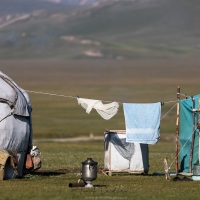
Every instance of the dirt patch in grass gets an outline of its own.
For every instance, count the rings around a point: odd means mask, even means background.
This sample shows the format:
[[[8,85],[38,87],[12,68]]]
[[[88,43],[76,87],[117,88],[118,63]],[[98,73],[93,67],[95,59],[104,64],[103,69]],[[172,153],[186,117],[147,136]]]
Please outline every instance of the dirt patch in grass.
[[[43,142],[76,142],[93,141],[103,141],[104,139],[104,137],[102,136],[97,136],[89,137],[85,136],[87,137],[81,137],[65,138],[53,138],[39,139],[35,139],[34,142],[40,142],[38,143]],[[175,141],[176,137],[174,134],[161,134],[161,138],[159,138],[163,141]]]

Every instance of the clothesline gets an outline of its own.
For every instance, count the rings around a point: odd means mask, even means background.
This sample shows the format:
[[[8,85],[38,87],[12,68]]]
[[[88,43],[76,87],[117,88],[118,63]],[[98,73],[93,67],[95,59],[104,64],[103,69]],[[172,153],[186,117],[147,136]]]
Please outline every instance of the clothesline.
[[[39,94],[54,96],[62,97],[67,98],[77,98],[77,96],[68,96],[60,94],[51,93],[36,91],[26,90],[27,92]],[[177,95],[179,95],[183,96],[187,98],[193,98],[193,96],[190,96],[186,94],[181,93],[177,93]],[[168,103],[174,103],[179,101],[177,100],[174,100],[170,101],[164,101],[163,103],[167,104]],[[100,101],[107,102],[113,102],[111,101],[102,100]],[[123,103],[121,102],[116,102],[121,104]],[[195,97],[194,99],[196,99]]]
[[[77,96],[76,97],[74,96],[69,96],[63,95],[52,93],[42,92],[34,91],[26,90],[27,92],[39,94],[46,95],[48,95],[62,97],[67,98],[80,99],[82,99]],[[170,103],[175,103],[161,118],[162,121],[175,107],[178,101],[179,100],[176,100],[174,101],[161,102],[161,106],[162,105]],[[111,114],[110,112],[108,116],[107,114],[107,118],[111,118],[114,113],[116,114],[116,111],[113,111],[115,112]],[[99,101],[107,102],[108,103],[112,103],[112,101],[110,101],[98,100]],[[103,113],[100,113],[101,112],[103,111],[99,111],[99,114],[102,115],[104,115],[103,117],[105,120],[105,116]],[[122,104],[124,103],[118,102],[117,102],[118,104]],[[92,100],[92,101],[96,101],[96,100]],[[116,107],[114,108],[115,110],[116,108]],[[107,112],[109,112],[108,109]],[[84,107],[83,104],[82,106]],[[113,109],[113,107],[111,108]],[[79,103],[80,105],[80,102]],[[97,110],[98,112],[98,109]]]
[[[72,98],[77,99],[77,96],[68,96],[60,94],[51,93],[43,92],[36,91],[26,90],[27,92],[39,94],[46,95],[55,96],[67,98]],[[176,100],[173,100],[171,101],[167,101],[161,102],[165,104],[171,103],[175,103],[179,101]],[[105,102],[110,102],[110,103],[113,101],[99,100]],[[122,102],[118,102],[116,103],[123,104]]]
[[[70,96],[63,95],[50,93],[42,92],[34,91],[26,90],[27,92],[39,94],[45,95],[56,96],[67,98],[76,98],[78,97]]]

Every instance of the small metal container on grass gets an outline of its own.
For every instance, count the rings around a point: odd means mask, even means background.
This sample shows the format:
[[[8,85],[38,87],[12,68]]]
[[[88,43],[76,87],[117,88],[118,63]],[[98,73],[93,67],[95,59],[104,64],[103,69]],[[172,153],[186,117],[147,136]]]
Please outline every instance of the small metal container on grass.
[[[192,180],[196,180],[200,181],[200,165],[199,164],[195,164],[197,165],[194,165],[193,172]]]
[[[82,179],[87,183],[85,187],[92,187],[94,186],[90,183],[93,181],[97,178],[97,168],[98,162],[96,162],[93,160],[91,159],[93,158],[87,158],[87,160],[83,161],[82,164]]]
[[[200,165],[199,164],[195,164],[197,165],[194,165],[193,171],[193,175],[196,176],[200,176]]]

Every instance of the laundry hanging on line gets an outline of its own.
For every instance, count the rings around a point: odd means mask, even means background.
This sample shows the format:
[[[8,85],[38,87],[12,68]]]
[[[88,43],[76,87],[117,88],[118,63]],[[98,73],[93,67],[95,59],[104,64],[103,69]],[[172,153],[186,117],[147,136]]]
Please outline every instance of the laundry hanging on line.
[[[77,99],[77,96],[68,96],[61,94],[50,93],[42,92],[34,91],[26,90],[26,92],[34,93],[38,94],[47,95],[61,97],[68,98],[72,98]],[[168,101],[160,102],[162,106],[169,103],[175,103],[175,105],[163,116],[162,116],[161,120],[169,114],[176,105],[177,101],[178,100],[174,100],[172,101]],[[119,102],[115,102],[118,104],[124,104],[120,102]]]
[[[117,102],[113,102],[105,104],[101,103],[103,102],[99,100],[91,99],[81,98],[77,97],[78,104],[80,104],[85,110],[86,108],[86,113],[90,113],[92,109],[96,109],[100,116],[106,120],[108,120],[114,116],[118,111],[119,105]]]
[[[128,142],[135,143],[135,142],[147,144],[153,144],[157,143],[160,137],[160,125],[161,107],[161,103],[159,102],[157,103],[148,103],[144,104],[130,103],[123,103],[124,114],[125,118],[126,132],[126,142]]]

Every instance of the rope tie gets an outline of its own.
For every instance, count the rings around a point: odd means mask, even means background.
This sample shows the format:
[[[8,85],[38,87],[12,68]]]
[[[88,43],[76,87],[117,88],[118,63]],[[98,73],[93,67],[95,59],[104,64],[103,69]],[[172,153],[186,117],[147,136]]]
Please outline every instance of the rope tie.
[[[1,122],[8,117],[14,114],[14,109],[12,109],[10,113],[8,113],[5,117],[0,120],[0,122]]]

